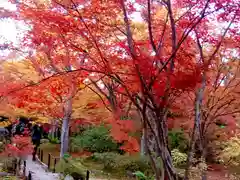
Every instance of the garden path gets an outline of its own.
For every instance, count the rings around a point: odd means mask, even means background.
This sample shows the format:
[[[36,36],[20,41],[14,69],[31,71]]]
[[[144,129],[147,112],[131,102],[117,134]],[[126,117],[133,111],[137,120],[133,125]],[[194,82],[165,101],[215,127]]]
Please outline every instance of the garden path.
[[[48,172],[48,170],[42,165],[37,161],[32,161],[32,156],[28,156],[28,158],[26,160],[26,175],[30,174],[29,173],[29,170],[32,174],[32,180],[58,180],[60,179],[60,175],[57,173]]]
[[[32,161],[32,156],[28,156],[28,158],[26,160],[26,175],[28,175],[30,170],[32,176],[32,180],[58,180],[60,179],[60,175],[57,173],[53,173],[48,171],[46,167],[45,167],[37,161]],[[90,178],[90,180],[108,180],[108,179]],[[66,177],[65,180],[74,180],[70,177]],[[112,178],[111,180],[113,180]]]

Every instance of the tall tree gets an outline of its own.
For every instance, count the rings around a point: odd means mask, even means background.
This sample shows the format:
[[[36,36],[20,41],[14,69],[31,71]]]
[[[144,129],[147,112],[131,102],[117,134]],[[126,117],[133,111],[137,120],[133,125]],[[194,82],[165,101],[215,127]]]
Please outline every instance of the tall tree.
[[[223,24],[230,22],[235,25],[228,27],[227,33],[236,41],[239,37],[236,32],[239,19],[239,3],[234,1],[222,0],[178,1],[165,0],[161,1],[139,0],[135,1],[121,0],[100,1],[96,0],[88,1],[66,0],[62,1],[56,0],[38,3],[36,1],[22,0],[18,2],[18,13],[13,17],[27,22],[32,28],[27,34],[22,45],[33,49],[47,57],[42,65],[33,60],[39,72],[48,76],[67,75],[76,73],[80,76],[88,77],[90,74],[100,79],[104,78],[108,83],[113,81],[116,86],[115,93],[124,97],[131,101],[141,115],[141,121],[146,137],[147,148],[157,180],[162,178],[170,180],[177,179],[175,170],[173,166],[167,140],[168,130],[167,126],[168,114],[176,97],[183,93],[195,91],[197,86],[196,110],[202,105],[202,98],[205,87],[205,73],[208,69],[211,61],[218,51],[221,40],[226,34],[212,33],[212,26],[216,26],[216,22]],[[131,17],[138,12],[144,24],[143,28],[147,35],[139,38],[133,30],[134,19]],[[211,56],[204,61],[205,57],[202,55],[201,44],[206,41],[208,46],[216,47]],[[196,111],[195,132],[199,130],[199,110]],[[164,172],[159,168],[158,163],[159,159],[163,162]],[[165,13],[165,18],[159,18],[160,11]],[[70,103],[66,103],[66,109],[70,109]],[[117,111],[114,116],[117,120],[119,116]],[[150,139],[154,145],[150,146]],[[193,135],[193,143],[195,140],[195,135]],[[124,127],[129,128],[129,125]]]

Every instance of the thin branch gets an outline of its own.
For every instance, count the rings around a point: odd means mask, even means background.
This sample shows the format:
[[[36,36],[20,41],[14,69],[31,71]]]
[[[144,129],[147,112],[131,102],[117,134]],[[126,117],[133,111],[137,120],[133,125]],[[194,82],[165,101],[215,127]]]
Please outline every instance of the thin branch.
[[[148,3],[147,7],[148,17],[147,15],[148,28],[150,43],[154,52],[156,53],[157,51],[156,45],[155,45],[153,37],[152,27],[151,12],[151,0],[147,0],[147,5]]]
[[[156,76],[151,80],[148,87],[151,88],[152,88],[152,86],[159,75],[166,66],[167,68],[168,63],[171,62],[171,61],[175,56],[177,52],[180,48],[185,39],[187,38],[190,33],[201,21],[205,16],[205,13],[207,8],[210,1],[211,0],[207,0],[207,1],[204,8],[203,9],[201,13],[201,15],[198,20],[194,23],[193,24],[191,28],[186,28],[186,29],[180,39],[176,47],[174,53],[173,51],[167,61],[163,64],[161,68],[159,68],[159,69]]]
[[[171,4],[171,0],[168,0],[166,3],[168,8],[168,12],[170,20],[172,35],[172,51],[173,57],[171,59],[171,65],[170,70],[173,71],[174,67],[174,59],[176,54],[175,50],[177,46],[177,34],[176,30],[175,21],[173,15],[172,7]]]
[[[89,89],[95,93],[96,95],[97,93],[97,95],[101,100],[106,108],[111,112],[113,111],[107,106],[107,105],[101,95],[91,87],[88,85],[87,85]]]
[[[130,52],[134,60],[136,58],[136,54],[133,42],[133,38],[130,26],[129,20],[126,9],[124,2],[124,0],[119,1],[121,2],[121,6],[124,16],[124,20],[126,28],[127,39]]]

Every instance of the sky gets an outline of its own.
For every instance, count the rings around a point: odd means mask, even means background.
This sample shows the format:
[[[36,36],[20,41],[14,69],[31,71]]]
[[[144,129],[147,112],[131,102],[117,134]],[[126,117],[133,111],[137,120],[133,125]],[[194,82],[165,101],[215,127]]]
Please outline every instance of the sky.
[[[0,40],[2,44],[2,41],[9,41],[15,43],[13,44],[17,44],[19,42],[17,37],[21,30],[25,29],[24,28],[22,24],[14,22],[13,20],[7,19],[3,19],[5,20],[0,20]],[[16,6],[8,2],[8,0],[0,0],[0,8],[3,8],[8,9],[14,11],[16,8]],[[135,12],[132,16],[132,18],[136,21],[140,21],[142,20],[139,12]],[[134,7],[138,10],[139,10],[139,7]]]
[[[17,32],[18,27],[18,23],[17,25],[13,20],[6,19],[2,19],[4,20],[0,20],[0,39],[1,43],[5,40],[10,41],[16,43],[17,43],[17,38],[18,30]],[[8,0],[0,0],[0,8],[5,8],[11,10],[15,10],[16,8],[16,7],[8,2]]]
[[[9,18],[2,18],[4,19],[0,19],[0,44],[4,44],[6,42],[7,44],[12,42],[15,47],[19,47],[20,40],[23,36],[27,29],[27,26],[23,24],[25,23],[19,21],[15,21]],[[3,8],[12,11],[16,10],[16,6],[8,2],[8,0],[0,0],[0,9]],[[4,50],[0,51],[0,57],[11,57],[10,52],[9,50]],[[1,17],[1,13],[0,15]]]
[[[27,28],[23,23],[14,21],[14,20],[9,19],[5,18],[6,19],[0,19],[0,44],[4,44],[4,42],[11,43],[13,43],[17,47],[20,42],[21,37],[27,29]],[[8,0],[0,0],[0,9],[3,8],[12,11],[16,10],[16,6],[8,2]],[[139,12],[135,12],[131,17],[135,21],[142,21],[141,16]],[[1,51],[0,49],[0,57],[5,57],[9,55],[9,51],[7,50]],[[139,11],[140,9],[140,7],[138,6],[134,7]],[[1,17],[1,13],[0,15]]]

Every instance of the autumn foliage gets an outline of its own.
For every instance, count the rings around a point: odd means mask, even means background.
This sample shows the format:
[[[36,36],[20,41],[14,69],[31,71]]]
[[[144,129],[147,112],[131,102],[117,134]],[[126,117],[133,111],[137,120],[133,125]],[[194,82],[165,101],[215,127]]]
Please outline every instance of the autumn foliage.
[[[24,61],[29,62],[36,78],[18,78],[21,72],[14,75],[10,81],[6,81],[7,75],[3,72],[1,81],[5,88],[0,90],[1,96],[7,96],[9,103],[31,112],[35,111],[54,118],[60,119],[68,125],[72,114],[76,114],[77,108],[73,105],[78,95],[86,88],[98,96],[97,100],[86,105],[80,111],[87,113],[89,117],[76,117],[81,121],[73,121],[80,124],[84,121],[98,124],[102,122],[112,125],[111,133],[115,140],[125,144],[121,147],[128,152],[139,152],[139,140],[131,134],[140,130],[146,147],[145,152],[149,155],[157,180],[164,174],[157,166],[156,159],[161,158],[163,163],[165,179],[177,179],[168,145],[168,130],[175,127],[182,127],[190,137],[192,144],[190,151],[193,151],[198,141],[203,159],[210,139],[208,134],[218,131],[218,122],[228,124],[229,131],[224,130],[228,135],[237,128],[236,115],[240,111],[237,103],[239,99],[239,47],[238,43],[240,38],[238,31],[240,18],[239,2],[228,0],[204,0],[194,1],[190,0],[176,1],[165,0],[161,1],[142,0],[130,1],[126,0],[92,1],[57,0],[41,1],[21,0],[18,4],[17,13],[13,12],[12,17],[16,20],[23,21],[32,27],[26,33],[20,45],[30,51]],[[127,117],[132,113],[138,114],[138,118],[121,120],[122,115]],[[91,110],[102,112],[103,117]],[[141,20],[134,19],[136,13]],[[10,49],[18,49],[9,45]]]
[[[10,157],[8,156],[19,158],[26,158],[27,156],[32,154],[34,146],[33,145],[31,139],[31,137],[29,137],[29,133],[28,130],[25,129],[23,135],[17,135],[11,138],[11,144],[7,144],[3,153],[1,154],[8,157]]]

